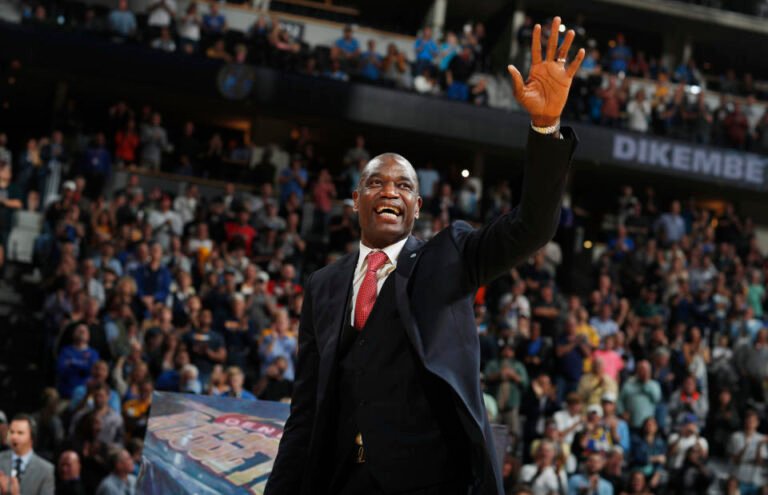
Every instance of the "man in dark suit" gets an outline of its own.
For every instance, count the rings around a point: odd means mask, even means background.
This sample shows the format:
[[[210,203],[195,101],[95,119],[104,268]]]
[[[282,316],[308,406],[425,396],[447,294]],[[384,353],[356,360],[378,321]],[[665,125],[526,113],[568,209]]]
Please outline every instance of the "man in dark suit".
[[[20,495],[54,495],[54,469],[52,464],[35,454],[33,450],[33,446],[36,434],[36,425],[33,417],[23,414],[19,414],[12,419],[8,433],[11,450],[0,453],[0,494]]]
[[[569,30],[556,58],[559,18],[554,19],[545,61],[541,57],[540,26],[534,28],[531,70],[527,84],[512,65],[510,69],[517,99],[532,117],[522,199],[517,209],[477,231],[464,222],[456,222],[425,243],[409,235],[422,205],[415,170],[404,157],[392,153],[378,156],[366,164],[353,197],[363,236],[359,250],[312,274],[307,281],[300,325],[297,371],[290,413],[266,490],[267,495],[325,494],[342,495],[403,494],[415,495],[502,494],[502,478],[481,393],[479,375],[479,344],[473,311],[473,296],[478,288],[519,263],[551,239],[556,228],[570,159],[577,141],[572,130],[558,127],[572,78],[584,56],[582,49],[567,68],[564,60],[575,34]]]

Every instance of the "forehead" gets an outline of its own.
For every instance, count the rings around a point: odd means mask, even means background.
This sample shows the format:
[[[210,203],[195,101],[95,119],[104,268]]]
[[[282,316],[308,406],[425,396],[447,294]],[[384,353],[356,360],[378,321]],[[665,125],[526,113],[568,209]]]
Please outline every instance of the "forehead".
[[[371,160],[365,167],[362,173],[362,178],[366,179],[372,176],[376,176],[390,178],[399,178],[404,177],[413,181],[417,180],[415,171],[412,165],[403,157],[388,155],[390,156],[377,157]]]
[[[24,420],[13,420],[10,425],[10,428],[14,430],[15,431],[28,431],[29,427],[28,421]]]

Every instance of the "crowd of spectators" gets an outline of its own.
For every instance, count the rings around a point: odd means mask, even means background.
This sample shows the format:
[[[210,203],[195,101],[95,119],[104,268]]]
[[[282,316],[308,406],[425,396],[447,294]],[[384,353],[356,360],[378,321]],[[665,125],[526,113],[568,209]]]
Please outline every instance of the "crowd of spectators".
[[[45,340],[43,368],[49,381],[40,404],[34,450],[58,465],[59,482],[102,493],[132,493],[153,390],[230,396],[248,400],[290,400],[303,281],[310,272],[356,246],[359,232],[349,199],[362,165],[371,157],[362,135],[342,157],[347,168],[335,176],[317,164],[312,133],[297,127],[283,147],[291,153],[290,164],[280,170],[264,159],[257,191],[239,190],[230,182],[219,196],[205,198],[192,182],[177,196],[157,188],[145,191],[139,175],[130,175],[126,185],[110,191],[112,166],[164,167],[164,157],[198,171],[212,166],[193,150],[204,149],[191,122],[184,125],[172,154],[162,152],[168,140],[160,113],[145,107],[137,125],[131,107],[121,102],[106,110],[109,126],[82,149],[70,144],[83,141],[58,130],[11,153],[0,133],[0,188],[4,237],[17,209],[41,215],[45,226],[36,246],[35,267],[40,271]],[[559,240],[573,225],[573,211],[566,206],[559,236],[528,261],[477,293],[476,308],[486,406],[493,421],[508,425],[511,440],[504,470],[508,487],[526,482],[535,495],[555,493],[656,494],[701,492],[755,494],[764,492],[767,450],[768,330],[765,325],[767,263],[754,235],[754,224],[728,204],[719,212],[674,200],[663,208],[652,189],[639,198],[628,185],[621,193],[614,212],[618,222],[595,261],[590,292],[572,293],[561,288],[560,263],[572,246]],[[454,219],[490,219],[510,209],[511,195],[506,182],[490,188],[483,208],[472,197],[474,184],[427,166],[416,167],[425,204],[419,235],[429,238]]]
[[[622,33],[617,33],[602,52],[596,39],[589,38],[583,26],[578,22],[572,27],[577,33],[575,44],[584,48],[587,53],[579,72],[574,80],[565,113],[566,117],[584,122],[719,146],[764,153],[768,152],[768,112],[764,103],[768,96],[765,86],[757,84],[751,74],[746,72],[740,81],[731,68],[718,77],[706,77],[692,57],[675,67],[667,67],[661,58],[630,46]],[[532,18],[527,17],[518,32],[518,42],[521,47],[518,63],[524,67],[529,63],[530,40],[533,24]],[[546,40],[549,36],[548,22],[543,24],[542,38]]]
[[[349,197],[370,154],[361,135],[343,156],[344,172],[333,176],[316,155],[314,138],[308,128],[296,128],[282,148],[290,154],[289,165],[280,168],[267,157],[238,179],[257,188],[245,190],[228,182],[220,196],[204,197],[193,182],[180,194],[142,186],[141,175],[131,175],[124,187],[111,188],[114,168],[128,166],[222,179],[223,160],[248,160],[243,142],[225,143],[220,133],[203,140],[192,121],[177,132],[167,132],[161,113],[146,107],[137,112],[122,101],[104,112],[107,125],[88,139],[58,129],[13,151],[0,132],[0,239],[4,245],[18,210],[41,216],[45,228],[37,241],[34,266],[40,271],[45,343],[42,363],[48,383],[35,413],[34,452],[56,464],[58,493],[133,494],[153,390],[238,397],[245,400],[290,400],[303,281],[314,269],[357,247],[359,232]],[[574,210],[565,206],[558,236],[531,259],[477,293],[476,308],[486,408],[492,420],[508,426],[511,444],[503,465],[509,493],[658,495],[684,493],[766,494],[768,461],[768,337],[765,284],[768,264],[755,236],[755,224],[727,203],[718,211],[672,198],[663,204],[650,189],[640,196],[628,186],[622,189],[613,212],[618,221],[595,260],[587,293],[565,290],[561,263],[574,246],[564,241],[574,226]],[[416,163],[425,207],[418,234],[428,239],[454,219],[489,220],[509,210],[512,196],[507,182],[489,188],[481,207],[475,183]],[[364,70],[368,62],[346,33],[327,55],[339,71]],[[178,41],[161,21],[172,0],[163,0],[157,36],[199,50],[193,33]],[[443,67],[425,54],[420,74],[449,76],[453,59]],[[419,39],[422,54],[442,50],[426,30]],[[20,441],[7,446],[4,431],[10,420],[0,413],[0,449],[19,449]],[[483,57],[463,44],[453,55],[480,63]],[[208,19],[206,30],[226,29],[226,19]],[[0,275],[5,269],[5,250],[0,250]],[[452,86],[458,95],[473,89]]]
[[[82,14],[63,20],[81,30],[107,37],[117,43],[142,42],[155,49],[192,56],[203,56],[229,63],[249,63],[343,81],[354,81],[380,85],[482,105],[489,105],[490,64],[485,43],[485,28],[483,22],[467,23],[460,32],[447,31],[437,40],[427,25],[416,35],[412,61],[393,42],[382,48],[374,39],[360,40],[351,24],[346,26],[338,39],[326,46],[311,46],[294,36],[291,29],[278,19],[261,12],[247,32],[230,29],[218,3],[202,4],[192,3],[181,12],[174,0],[161,0],[150,4],[146,12],[136,14],[129,9],[127,0],[118,0],[114,10],[102,12],[88,6]],[[740,80],[731,68],[718,77],[705,77],[692,57],[676,67],[665,67],[661,56],[652,56],[641,49],[633,49],[621,33],[608,42],[604,51],[587,35],[581,16],[573,26],[577,33],[575,45],[587,48],[587,55],[573,87],[566,111],[567,118],[641,132],[750,151],[768,153],[768,113],[761,101],[768,99],[765,89],[747,72]],[[517,33],[520,57],[515,61],[526,73],[533,20],[527,17]],[[25,22],[54,26],[62,16],[38,4],[25,10]],[[542,40],[546,43],[550,22],[543,20]],[[706,88],[718,89],[718,93],[708,92]]]

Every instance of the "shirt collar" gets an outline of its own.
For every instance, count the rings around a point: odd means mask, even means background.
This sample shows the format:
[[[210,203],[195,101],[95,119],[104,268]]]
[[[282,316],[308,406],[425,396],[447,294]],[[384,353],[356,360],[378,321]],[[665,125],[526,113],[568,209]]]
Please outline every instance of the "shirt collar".
[[[394,266],[396,266],[398,257],[408,239],[408,235],[401,240],[382,249],[374,249],[364,245],[361,239],[359,243],[359,255],[357,265],[357,271],[360,271],[369,253],[373,251],[382,251],[387,255],[389,262]]]
[[[12,468],[15,468],[16,459],[21,458],[22,462],[21,463],[21,469],[23,473],[28,466],[29,462],[33,455],[33,450],[31,450],[23,456],[19,456],[12,451]]]

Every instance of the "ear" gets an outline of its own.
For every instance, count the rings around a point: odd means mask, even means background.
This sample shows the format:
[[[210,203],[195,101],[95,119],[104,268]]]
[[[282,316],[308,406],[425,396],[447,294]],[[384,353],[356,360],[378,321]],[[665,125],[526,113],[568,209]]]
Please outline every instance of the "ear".
[[[357,190],[354,190],[352,194],[352,198],[354,203],[353,207],[353,211],[358,212],[359,204],[359,194]]]
[[[417,199],[417,203],[415,211],[415,218],[417,219],[419,218],[419,214],[422,207],[423,201],[421,197],[419,196]]]

